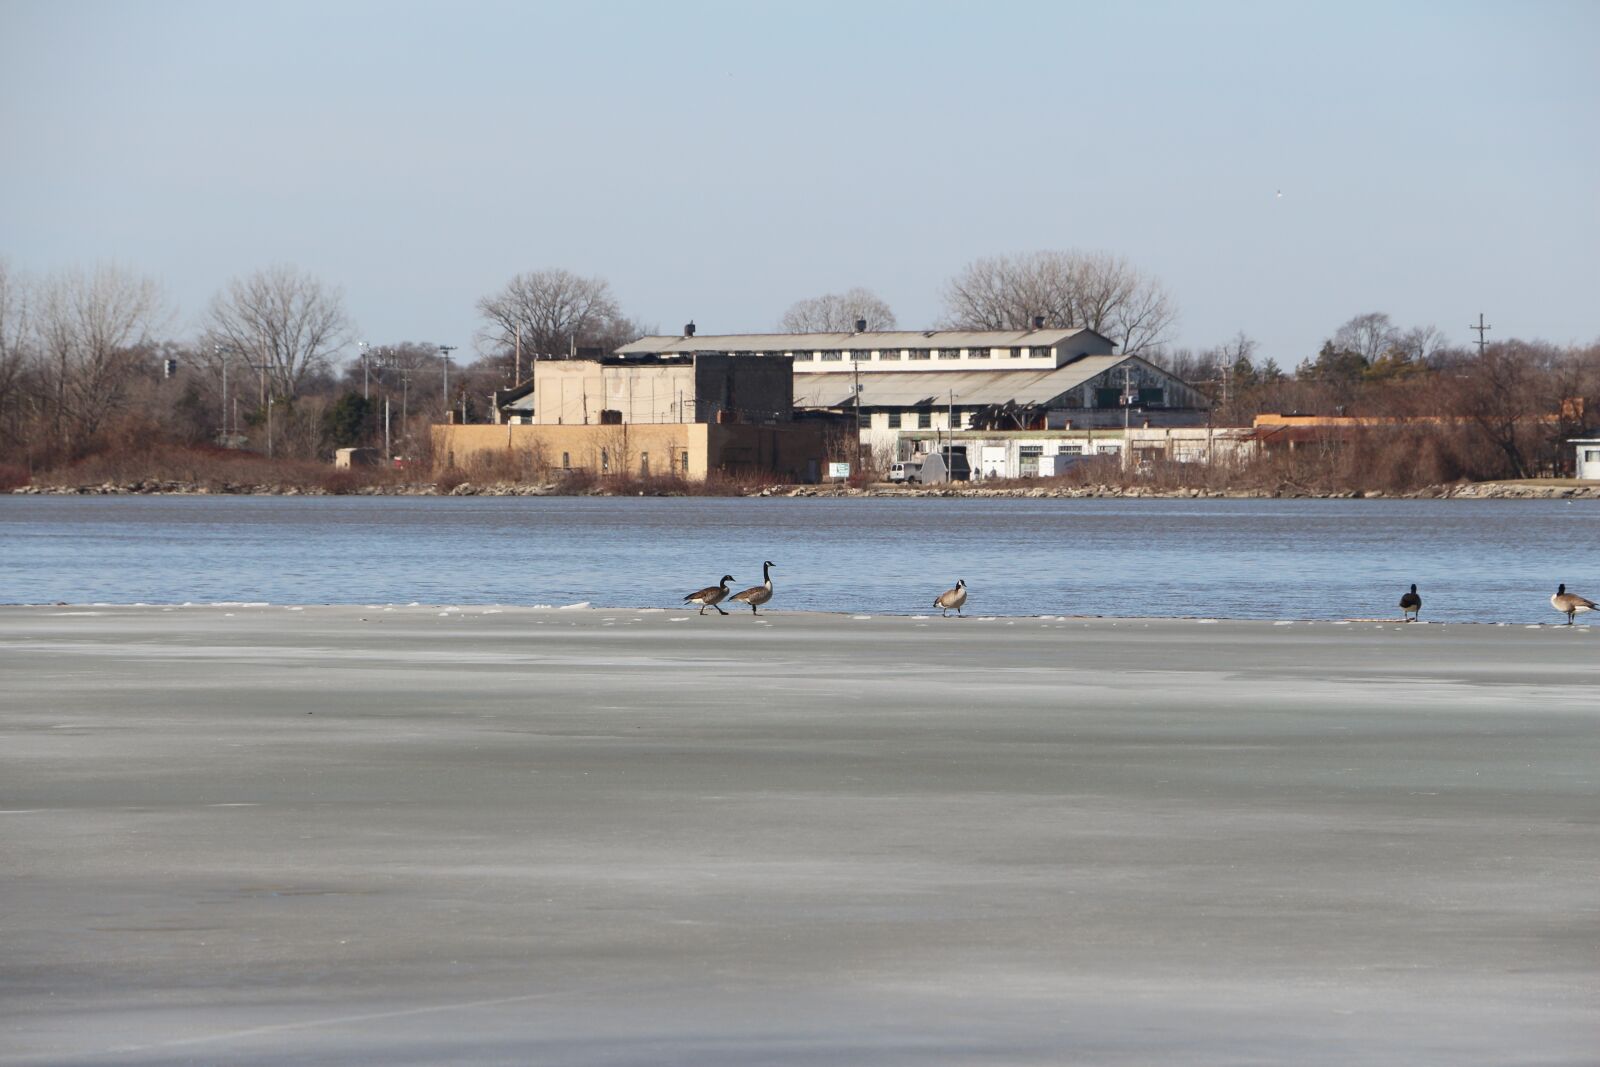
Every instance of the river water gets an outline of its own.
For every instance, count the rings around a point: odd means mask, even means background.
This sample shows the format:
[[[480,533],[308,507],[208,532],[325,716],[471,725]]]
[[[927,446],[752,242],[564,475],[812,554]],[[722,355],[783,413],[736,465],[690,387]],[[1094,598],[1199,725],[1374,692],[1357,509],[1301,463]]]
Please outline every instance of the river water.
[[[394,603],[677,607],[683,594],[731,572],[740,586],[760,582],[762,560],[773,560],[776,595],[770,609],[915,614],[929,611],[933,597],[961,577],[969,583],[969,612],[999,615],[1066,614],[1320,620],[1398,616],[1398,596],[1414,581],[1425,599],[1424,621],[1560,622],[1547,603],[1558,582],[1600,599],[1600,501],[1094,500],[953,499],[254,497],[0,497],[0,603]]]

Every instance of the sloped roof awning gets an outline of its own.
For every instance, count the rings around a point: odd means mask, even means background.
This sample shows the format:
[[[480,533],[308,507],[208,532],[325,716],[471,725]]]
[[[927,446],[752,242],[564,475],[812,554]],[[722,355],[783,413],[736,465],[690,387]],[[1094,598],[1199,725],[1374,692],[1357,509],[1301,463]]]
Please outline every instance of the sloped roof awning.
[[[1091,356],[1052,370],[887,372],[859,374],[862,407],[911,407],[934,406],[951,402],[966,407],[1006,404],[1044,405],[1121,363],[1129,357]],[[794,374],[794,402],[796,407],[836,408],[854,405],[854,375],[836,372],[799,373]]]

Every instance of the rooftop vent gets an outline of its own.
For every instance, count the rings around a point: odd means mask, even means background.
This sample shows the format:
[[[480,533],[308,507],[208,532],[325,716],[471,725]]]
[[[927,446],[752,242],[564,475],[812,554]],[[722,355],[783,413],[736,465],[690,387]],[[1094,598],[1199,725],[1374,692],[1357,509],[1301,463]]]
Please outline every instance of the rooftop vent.
[[[692,320],[683,326],[683,336],[688,337],[694,337],[696,329],[695,323]]]
[[[1045,316],[1037,315],[1032,318],[1033,330],[1040,330],[1044,328],[1045,320]]]
[[[857,333],[862,333],[866,332],[867,326],[867,320],[864,318],[858,318],[855,322],[855,328]]]

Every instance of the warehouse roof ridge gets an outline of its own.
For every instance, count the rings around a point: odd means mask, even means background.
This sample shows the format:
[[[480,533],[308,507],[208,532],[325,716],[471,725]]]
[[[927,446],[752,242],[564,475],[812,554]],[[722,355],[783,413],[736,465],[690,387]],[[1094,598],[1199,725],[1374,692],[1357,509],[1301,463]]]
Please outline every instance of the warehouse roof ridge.
[[[1053,328],[993,330],[924,330],[852,331],[805,333],[744,333],[721,335],[648,335],[617,349],[616,354],[625,356],[674,352],[737,351],[809,351],[940,348],[982,346],[1000,348],[1022,345],[1037,346],[1053,345],[1071,338],[1097,338],[1112,346],[1116,343],[1091,328]]]

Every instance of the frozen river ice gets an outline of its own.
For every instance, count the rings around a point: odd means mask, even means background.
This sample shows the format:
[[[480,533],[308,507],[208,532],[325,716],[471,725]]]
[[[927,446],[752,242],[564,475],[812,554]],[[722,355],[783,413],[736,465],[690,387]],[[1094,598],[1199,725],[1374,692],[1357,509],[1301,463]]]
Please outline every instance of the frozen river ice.
[[[0,945],[0,1064],[638,1064],[1592,1064],[1600,1025],[1600,631],[1557,627],[774,615],[766,621],[655,611],[233,607],[0,608],[0,846],[6,870]]]

